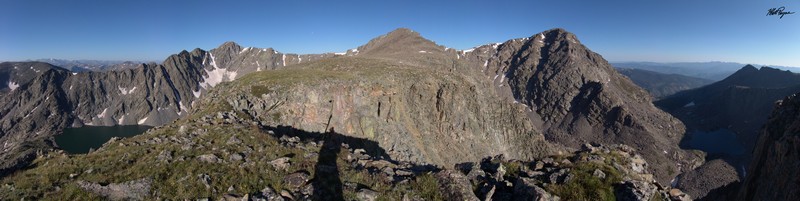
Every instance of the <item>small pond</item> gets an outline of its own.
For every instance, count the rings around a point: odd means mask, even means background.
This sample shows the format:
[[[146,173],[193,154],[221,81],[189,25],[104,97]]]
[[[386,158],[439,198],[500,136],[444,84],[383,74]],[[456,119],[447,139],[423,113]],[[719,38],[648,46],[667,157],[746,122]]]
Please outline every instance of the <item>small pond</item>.
[[[62,134],[55,136],[55,140],[59,147],[71,154],[81,154],[88,153],[90,149],[97,149],[113,137],[129,137],[138,135],[153,127],[148,126],[132,125],[124,125],[122,126],[87,126],[76,128],[65,128]]]

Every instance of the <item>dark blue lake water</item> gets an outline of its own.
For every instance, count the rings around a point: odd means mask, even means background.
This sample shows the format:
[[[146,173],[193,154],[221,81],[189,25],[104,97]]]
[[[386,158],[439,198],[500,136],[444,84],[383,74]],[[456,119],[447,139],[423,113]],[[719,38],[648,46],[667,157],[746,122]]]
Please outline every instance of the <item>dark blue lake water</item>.
[[[691,148],[702,150],[710,154],[724,154],[736,156],[745,154],[745,147],[738,141],[736,134],[729,130],[725,129],[721,129],[709,132],[695,131],[690,133],[688,144]]]
[[[60,147],[67,152],[73,154],[81,154],[88,153],[90,149],[96,149],[113,137],[129,137],[141,134],[151,127],[147,126],[131,125],[125,125],[123,126],[86,126],[78,128],[65,128],[62,134],[55,136],[55,140],[59,147]]]

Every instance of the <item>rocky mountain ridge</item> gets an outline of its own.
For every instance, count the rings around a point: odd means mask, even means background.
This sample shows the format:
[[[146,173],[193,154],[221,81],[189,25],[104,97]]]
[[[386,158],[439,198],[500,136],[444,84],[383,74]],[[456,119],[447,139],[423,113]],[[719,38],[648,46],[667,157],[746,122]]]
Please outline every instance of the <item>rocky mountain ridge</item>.
[[[2,77],[8,83],[0,100],[3,104],[0,108],[0,143],[4,144],[4,154],[0,154],[3,164],[0,169],[12,169],[21,158],[30,158],[33,153],[53,147],[52,137],[65,127],[89,125],[98,126],[123,125],[161,125],[186,115],[196,99],[208,89],[224,81],[230,81],[246,73],[277,68],[305,61],[311,61],[334,56],[333,54],[309,55],[284,54],[271,49],[243,48],[232,42],[228,42],[210,51],[196,49],[191,52],[184,51],[169,57],[161,64],[142,64],[137,68],[118,71],[94,72],[71,72],[45,63],[29,62],[16,63],[8,62],[0,64],[1,72],[14,72]]]
[[[160,65],[147,65],[128,71],[97,73],[51,73],[50,79],[40,79],[22,87],[2,100],[18,104],[3,111],[3,137],[10,153],[19,153],[30,148],[21,146],[22,142],[44,142],[43,148],[56,130],[70,125],[163,124],[178,118],[194,115],[199,105],[206,107],[221,103],[267,126],[285,125],[312,132],[326,132],[334,129],[343,135],[373,140],[386,150],[387,155],[398,160],[447,166],[466,161],[476,161],[488,155],[502,154],[508,157],[523,160],[577,150],[586,143],[630,145],[652,164],[649,169],[660,183],[667,183],[677,174],[702,162],[701,157],[676,146],[685,129],[681,123],[653,106],[649,94],[613,69],[602,57],[583,46],[576,36],[562,29],[549,30],[529,37],[458,51],[437,44],[408,29],[398,29],[343,54],[301,55],[281,54],[271,49],[244,48],[234,43],[226,43],[210,51],[196,49],[171,56]],[[36,118],[50,116],[47,129],[33,123],[21,124],[22,111],[45,104],[48,109],[32,115]],[[85,88],[78,94],[66,93],[70,85]],[[100,106],[74,111],[83,104]],[[38,93],[20,94],[30,89],[39,89]],[[40,94],[52,94],[53,100]]]

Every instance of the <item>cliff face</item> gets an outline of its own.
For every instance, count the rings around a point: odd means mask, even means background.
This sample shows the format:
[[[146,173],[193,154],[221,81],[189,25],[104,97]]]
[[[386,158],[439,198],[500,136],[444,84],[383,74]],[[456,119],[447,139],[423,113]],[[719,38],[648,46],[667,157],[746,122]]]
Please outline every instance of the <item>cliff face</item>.
[[[338,58],[269,72],[250,75],[224,86],[231,90],[219,91],[218,99],[212,100],[228,102],[236,109],[243,111],[267,125],[286,125],[307,130],[323,132],[332,129],[345,135],[360,137],[378,142],[393,159],[448,166],[460,162],[477,160],[487,155],[504,154],[517,158],[529,158],[551,153],[558,150],[544,141],[543,137],[534,127],[527,115],[525,108],[510,101],[497,98],[489,83],[458,73],[402,64],[391,60],[368,58]]]
[[[795,200],[800,193],[800,164],[800,129],[800,99],[796,94],[788,97],[777,103],[775,109],[760,134],[753,153],[753,159],[750,165],[745,179],[739,191],[739,200]]]

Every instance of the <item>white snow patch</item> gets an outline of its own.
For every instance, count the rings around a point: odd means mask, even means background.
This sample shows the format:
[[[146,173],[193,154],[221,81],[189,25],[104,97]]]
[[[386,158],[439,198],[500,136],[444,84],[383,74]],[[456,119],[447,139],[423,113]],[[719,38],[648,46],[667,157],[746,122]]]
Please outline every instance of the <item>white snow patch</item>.
[[[499,48],[497,47],[502,43],[494,43],[493,45],[492,43],[492,47],[495,49]]]
[[[257,70],[255,71],[261,71],[261,69],[259,61],[256,61],[257,66]]]
[[[540,33],[539,36],[540,34],[541,38],[540,41],[542,41],[546,38],[545,37],[544,35]]]
[[[148,118],[149,117],[146,117],[138,121],[138,124],[144,124]]]
[[[493,79],[493,80],[497,80],[495,79],[500,75],[495,75]]]
[[[78,73],[73,72],[72,75],[77,75]]]
[[[118,125],[122,125],[125,119],[125,115],[122,115],[118,120],[118,124],[117,122]]]
[[[467,53],[472,52],[476,49],[474,48],[470,48],[472,49],[462,50],[462,52]]]
[[[302,57],[298,56],[299,62],[302,62]]]
[[[235,78],[237,73],[232,71],[228,71],[225,69],[214,68],[216,69],[210,71],[206,70],[208,77],[205,78],[203,82],[199,83],[200,86],[205,86],[205,88],[210,88],[224,81],[231,81]]]
[[[247,47],[243,49],[239,52],[240,54],[245,52],[249,50],[250,48],[251,50],[251,47]]]
[[[109,108],[105,108],[101,113],[97,115],[97,118],[101,118],[101,119],[106,116],[107,110]]]
[[[427,51],[419,51],[419,53],[427,53]]]
[[[214,55],[209,52],[209,53],[211,60],[212,63],[211,64],[214,68],[218,68],[217,64],[216,64]]]
[[[11,90],[12,91],[19,87],[18,83],[12,82],[10,79],[7,85]]]
[[[486,60],[484,64],[484,67],[487,67],[488,65],[488,60]]]
[[[344,55],[347,53],[333,53],[336,55]]]
[[[181,103],[183,102],[179,102],[179,106],[181,111],[188,111],[188,109]],[[180,115],[181,113],[182,112],[177,113]]]
[[[211,60],[211,65],[213,66],[213,70],[205,70],[208,75],[202,82],[198,83],[201,87],[210,88],[224,81],[231,81],[235,79],[237,74],[235,71],[228,71],[225,69],[218,68],[216,64],[215,59],[213,55],[209,53]],[[199,97],[198,93],[200,92],[196,93],[196,97]]]
[[[201,92],[199,88],[198,89],[197,91],[192,91],[193,95],[197,98],[199,98],[201,94]]]
[[[349,50],[355,54],[358,54],[359,52],[357,48]]]
[[[693,101],[689,103],[684,106],[684,107],[688,107],[695,106],[695,105],[694,101]]]
[[[119,89],[121,94],[125,95],[133,93],[136,89],[135,85],[133,88],[129,89],[123,88],[120,86],[118,86],[118,90]]]
[[[282,56],[282,60],[283,66],[286,66],[286,56],[284,53]]]

